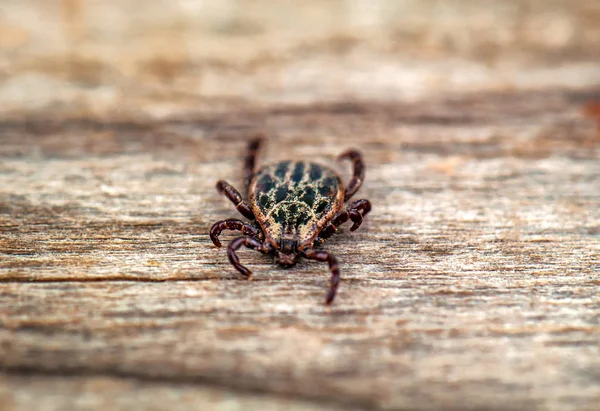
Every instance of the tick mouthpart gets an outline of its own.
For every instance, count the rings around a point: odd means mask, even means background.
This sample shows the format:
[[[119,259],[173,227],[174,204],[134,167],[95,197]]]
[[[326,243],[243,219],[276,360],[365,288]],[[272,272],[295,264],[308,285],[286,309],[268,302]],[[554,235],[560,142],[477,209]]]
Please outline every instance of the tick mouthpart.
[[[288,254],[277,251],[275,259],[276,263],[282,266],[287,268],[292,267],[296,264],[298,255],[296,254]]]

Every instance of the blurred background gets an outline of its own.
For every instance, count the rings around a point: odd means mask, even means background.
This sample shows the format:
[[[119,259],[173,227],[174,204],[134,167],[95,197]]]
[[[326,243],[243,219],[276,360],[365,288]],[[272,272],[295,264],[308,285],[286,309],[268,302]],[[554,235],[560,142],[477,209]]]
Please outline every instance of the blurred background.
[[[555,88],[580,89],[600,82],[600,2],[591,0],[325,0],[159,0],[1,0],[0,5],[0,112],[4,115],[43,110],[92,115],[128,116],[133,115],[167,116],[240,104],[308,103],[313,101],[370,100],[417,100],[424,97],[468,92]]]

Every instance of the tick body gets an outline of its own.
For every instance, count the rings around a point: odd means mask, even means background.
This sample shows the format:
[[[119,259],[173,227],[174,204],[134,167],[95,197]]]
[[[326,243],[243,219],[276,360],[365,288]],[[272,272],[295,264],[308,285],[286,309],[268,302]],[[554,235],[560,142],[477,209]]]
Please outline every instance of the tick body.
[[[339,159],[350,159],[353,165],[353,175],[346,188],[340,177],[330,168],[309,161],[284,161],[256,170],[256,157],[263,140],[259,138],[250,141],[245,162],[245,168],[247,203],[236,189],[225,181],[218,181],[217,189],[233,202],[239,212],[249,219],[250,224],[233,218],[214,223],[210,231],[211,241],[220,248],[219,234],[224,230],[239,230],[244,235],[232,241],[228,247],[228,257],[233,266],[248,279],[253,274],[240,263],[236,251],[243,246],[274,256],[277,263],[288,268],[295,265],[299,256],[328,263],[331,274],[330,288],[326,298],[326,305],[333,302],[340,279],[340,273],[337,260],[331,253],[314,248],[336,232],[338,227],[349,220],[353,222],[351,231],[357,229],[371,208],[370,201],[363,199],[355,201],[343,208],[345,203],[358,191],[364,180],[365,168],[361,154],[353,149],[340,154]]]

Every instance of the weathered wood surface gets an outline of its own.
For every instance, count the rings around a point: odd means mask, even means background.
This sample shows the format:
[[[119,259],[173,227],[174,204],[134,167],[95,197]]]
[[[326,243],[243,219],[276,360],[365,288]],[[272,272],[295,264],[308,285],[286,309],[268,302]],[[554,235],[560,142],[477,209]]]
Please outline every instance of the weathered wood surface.
[[[580,118],[578,96],[527,93],[458,102],[403,106],[296,107],[269,114],[269,131],[280,130],[278,138],[272,138],[264,157],[334,155],[343,146],[361,146],[369,164],[367,183],[361,194],[373,200],[374,211],[361,231],[340,234],[326,245],[342,262],[343,280],[336,305],[327,313],[321,305],[327,284],[326,266],[302,261],[293,271],[274,267],[265,257],[246,251],[241,256],[257,274],[254,282],[238,280],[223,251],[213,248],[206,234],[212,221],[236,215],[229,203],[214,192],[214,181],[221,176],[238,183],[244,138],[194,137],[205,121],[102,124],[75,120],[4,125],[2,132],[2,300],[1,359],[4,370],[11,373],[124,376],[144,380],[208,383],[362,406],[477,408],[592,407],[600,397],[598,235],[600,218],[598,140],[592,123]]]
[[[0,151],[0,410],[63,409],[293,409],[596,410],[600,397],[600,129],[588,102],[600,100],[600,72],[592,40],[599,33],[586,2],[557,3],[544,15],[544,3],[530,2],[535,13],[525,15],[513,48],[502,46],[499,33],[514,21],[505,16],[491,32],[463,44],[471,47],[446,50],[429,37],[420,43],[433,45],[410,66],[386,41],[387,31],[361,32],[361,37],[333,36],[355,29],[321,23],[312,48],[301,37],[274,24],[254,35],[245,15],[197,41],[198,48],[162,49],[158,58],[144,55],[155,43],[130,45],[117,52],[104,48],[120,37],[84,37],[85,28],[73,22],[82,11],[80,2],[63,2],[72,55],[62,59],[59,46],[33,71],[28,58],[40,58],[40,48],[22,48],[18,28],[0,24],[4,54],[14,56],[2,64]],[[366,183],[358,195],[371,199],[374,209],[357,233],[345,229],[325,245],[340,259],[343,279],[336,302],[329,312],[322,305],[329,278],[325,264],[303,261],[294,269],[282,270],[262,255],[243,250],[239,256],[255,273],[254,282],[240,281],[222,249],[215,249],[206,235],[212,221],[237,216],[231,204],[213,189],[221,177],[239,186],[246,139],[258,130],[270,137],[261,159],[316,158],[329,162],[345,147],[360,147],[368,164]],[[553,38],[527,37],[537,18],[554,24]],[[44,3],[6,2],[16,10],[44,10]],[[446,33],[447,27],[433,15],[432,34]],[[464,1],[485,23],[488,10]],[[298,8],[299,18],[313,22],[309,7]],[[515,55],[528,52],[532,60],[522,64]],[[206,60],[207,49],[218,54],[219,60]],[[189,31],[159,32],[179,38]],[[470,19],[465,32],[479,27]],[[431,50],[442,53],[429,61]]]

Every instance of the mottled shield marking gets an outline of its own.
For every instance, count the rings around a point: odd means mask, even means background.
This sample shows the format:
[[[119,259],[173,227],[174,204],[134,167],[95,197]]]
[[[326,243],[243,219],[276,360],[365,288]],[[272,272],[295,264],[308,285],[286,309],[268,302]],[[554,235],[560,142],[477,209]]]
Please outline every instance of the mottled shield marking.
[[[339,211],[343,205],[344,189],[342,181],[333,170],[315,163],[298,161],[286,161],[264,167],[256,173],[250,186],[249,198],[252,210],[269,241],[277,245],[282,238],[297,239],[300,249],[304,245],[309,244],[335,213]]]

